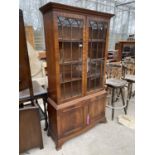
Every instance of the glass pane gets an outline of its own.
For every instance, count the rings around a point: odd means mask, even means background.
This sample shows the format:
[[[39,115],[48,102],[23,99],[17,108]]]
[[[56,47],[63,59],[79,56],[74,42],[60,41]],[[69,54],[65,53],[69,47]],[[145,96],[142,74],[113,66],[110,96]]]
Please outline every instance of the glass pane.
[[[90,40],[89,45],[88,57],[92,59],[98,59],[102,58],[103,60],[105,53],[105,49],[104,51],[105,47],[105,44],[101,42],[91,42]]]
[[[103,72],[105,53],[105,40],[107,27],[107,23],[106,23],[102,21],[91,21],[93,20],[89,21],[89,38],[88,51],[87,74],[87,92],[92,91],[103,87]]]
[[[60,60],[60,72],[61,92],[61,96],[62,100],[77,96],[81,96],[82,92],[82,53],[83,47],[82,43],[83,43],[82,37],[83,39],[83,21],[78,19],[63,17],[59,16],[58,19],[59,42]]]
[[[96,61],[90,61],[88,67],[89,65],[88,69],[89,67],[87,75],[88,82],[87,85],[87,90],[90,91],[98,89],[102,87],[103,77],[103,69],[104,65],[103,61],[98,61],[94,60]]]

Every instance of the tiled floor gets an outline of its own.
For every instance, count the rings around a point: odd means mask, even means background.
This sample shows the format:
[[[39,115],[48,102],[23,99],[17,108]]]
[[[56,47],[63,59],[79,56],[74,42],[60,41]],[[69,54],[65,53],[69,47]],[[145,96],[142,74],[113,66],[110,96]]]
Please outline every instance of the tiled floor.
[[[135,153],[134,142],[134,134],[135,134],[133,129],[130,129],[122,125],[118,124],[117,120],[117,116],[121,114],[125,114],[123,110],[115,110],[115,120],[111,122],[111,109],[107,108],[106,111],[106,115],[108,122],[105,124],[98,124],[98,125],[87,132],[68,141],[63,145],[61,150],[57,151],[56,151],[54,142],[53,141],[50,137],[47,137],[46,132],[42,130],[44,149],[40,150],[41,149],[37,148],[30,150],[26,153],[22,154],[23,155],[29,154],[34,155],[134,155]],[[133,97],[130,101],[128,112],[128,115],[134,117],[135,115],[135,104],[134,99]],[[42,128],[44,127],[44,121],[41,122]]]

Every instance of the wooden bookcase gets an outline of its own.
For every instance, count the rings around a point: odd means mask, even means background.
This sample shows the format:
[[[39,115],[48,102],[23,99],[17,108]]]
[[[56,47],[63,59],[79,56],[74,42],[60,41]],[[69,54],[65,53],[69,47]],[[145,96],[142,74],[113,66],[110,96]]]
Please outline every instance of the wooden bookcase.
[[[43,15],[47,56],[48,81],[49,85],[48,92],[48,102],[49,124],[48,134],[54,139],[57,149],[61,148],[62,144],[69,139],[89,129],[99,122],[106,122],[105,113],[106,92],[104,88],[105,78],[105,66],[107,54],[110,18],[114,15],[105,13],[68,6],[51,2],[40,8]]]
[[[135,41],[131,41],[133,40],[129,41],[119,41],[119,42],[115,44],[115,49],[118,50],[117,59],[117,61],[122,61],[122,59],[124,59],[126,57],[130,57],[135,58]]]

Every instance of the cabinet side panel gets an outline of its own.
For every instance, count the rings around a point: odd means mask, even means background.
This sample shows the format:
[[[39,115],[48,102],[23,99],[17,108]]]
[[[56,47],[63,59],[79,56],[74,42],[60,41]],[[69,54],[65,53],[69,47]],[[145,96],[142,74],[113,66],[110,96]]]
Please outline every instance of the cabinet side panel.
[[[48,108],[49,122],[49,130],[48,128],[49,132],[48,130],[49,133],[56,142],[57,139],[57,132],[58,134],[57,126],[57,122],[58,124],[57,119],[57,112],[55,108],[48,102]]]
[[[53,20],[52,17],[52,12],[47,12],[49,13],[44,14],[43,18],[44,20],[44,27],[46,44],[47,58],[47,62],[48,78],[48,96],[56,102],[57,102],[57,98],[56,83],[56,62],[55,58],[54,43],[53,33],[51,32],[55,32],[52,30],[54,29],[52,25]]]

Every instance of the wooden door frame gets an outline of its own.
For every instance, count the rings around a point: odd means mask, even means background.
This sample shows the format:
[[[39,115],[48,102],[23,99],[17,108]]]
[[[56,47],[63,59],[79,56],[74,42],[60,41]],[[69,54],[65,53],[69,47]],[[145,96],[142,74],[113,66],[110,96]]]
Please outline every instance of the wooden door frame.
[[[54,23],[52,24],[54,24],[55,32],[54,31],[55,35],[54,37],[55,37],[54,41],[55,40],[54,44],[55,48],[55,51],[57,51],[55,55],[56,61],[56,75],[57,91],[57,98],[58,104],[64,102],[65,102],[81,97],[85,95],[85,91],[84,87],[85,83],[84,79],[85,69],[84,71],[85,67],[84,68],[85,64],[85,58],[84,53],[86,52],[84,52],[86,48],[85,34],[86,32],[85,33],[86,25],[86,17],[83,15],[78,15],[76,14],[63,11],[62,12],[54,11],[53,14]],[[61,100],[61,91],[60,76],[59,78],[60,72],[60,63],[59,65],[60,59],[59,45],[58,32],[58,28],[57,17],[60,16],[61,16],[69,18],[73,18],[83,20],[83,41],[82,58],[82,84],[81,86],[82,90],[82,94],[81,96],[69,98],[70,99]]]

